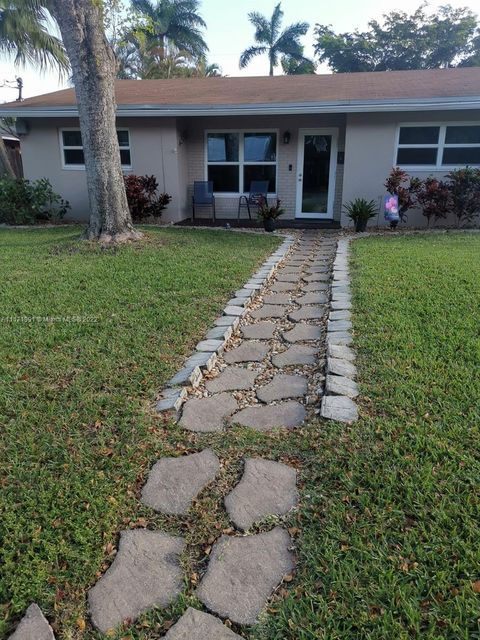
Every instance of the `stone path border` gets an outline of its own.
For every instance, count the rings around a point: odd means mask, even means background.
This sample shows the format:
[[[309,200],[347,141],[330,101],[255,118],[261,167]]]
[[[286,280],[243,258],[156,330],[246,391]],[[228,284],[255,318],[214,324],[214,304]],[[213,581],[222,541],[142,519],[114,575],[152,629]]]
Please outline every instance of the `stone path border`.
[[[211,371],[216,362],[217,356],[223,352],[225,344],[239,325],[241,319],[247,312],[246,307],[258,294],[273,276],[279,264],[286,256],[295,240],[295,236],[288,234],[278,249],[271,254],[253,275],[226,305],[221,316],[216,319],[215,326],[207,333],[206,338],[197,344],[196,350],[184,363],[183,367],[169,381],[161,393],[156,406],[157,412],[170,411],[179,411],[187,396],[186,386],[197,387],[202,379],[204,372]]]
[[[333,267],[333,275],[331,288],[329,320],[327,326],[327,355],[325,391],[321,405],[321,417],[347,423],[352,423],[358,419],[358,409],[354,399],[359,394],[356,382],[355,352],[348,346],[352,343],[351,302],[351,294],[349,268],[349,251],[351,238],[343,237],[338,240],[336,256]]]

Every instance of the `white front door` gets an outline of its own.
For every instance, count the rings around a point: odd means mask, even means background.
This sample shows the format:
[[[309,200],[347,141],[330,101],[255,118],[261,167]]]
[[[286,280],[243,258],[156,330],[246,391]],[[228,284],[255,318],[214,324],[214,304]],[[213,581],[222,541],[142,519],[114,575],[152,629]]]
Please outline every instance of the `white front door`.
[[[331,128],[323,129],[299,129],[297,170],[296,218],[333,219],[333,211],[335,187],[335,179],[337,160],[337,148],[338,130]]]

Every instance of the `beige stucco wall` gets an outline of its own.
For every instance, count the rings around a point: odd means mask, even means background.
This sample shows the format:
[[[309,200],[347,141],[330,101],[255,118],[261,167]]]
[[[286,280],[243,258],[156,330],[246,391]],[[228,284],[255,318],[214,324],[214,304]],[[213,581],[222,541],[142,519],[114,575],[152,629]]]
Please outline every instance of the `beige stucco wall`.
[[[344,176],[343,187],[343,204],[357,197],[363,197],[377,201],[381,205],[386,191],[383,185],[387,176],[395,162],[395,149],[397,129],[401,123],[442,123],[480,120],[478,113],[471,111],[451,111],[447,112],[424,112],[361,114],[347,114]],[[421,227],[426,225],[426,220],[419,209],[408,212],[407,226]],[[428,170],[414,171],[408,170],[409,175],[424,178],[431,175],[440,179],[448,172],[444,170]],[[342,227],[351,225],[343,210],[342,212]],[[380,225],[385,226],[382,209],[378,219]],[[454,224],[454,219],[442,220],[442,224]],[[377,219],[372,219],[370,225],[377,225]]]
[[[121,118],[117,123],[118,128],[129,128],[132,168],[130,172],[141,175],[154,174],[157,178],[160,190],[168,192],[172,197],[172,201],[161,217],[166,221],[176,221],[184,217],[186,195],[185,190],[186,160],[184,149],[179,146],[175,118],[135,118],[129,119]],[[85,171],[81,169],[63,169],[58,130],[64,127],[78,127],[78,121],[73,119],[54,120],[50,119],[31,119],[29,133],[21,138],[21,145],[25,176],[30,179],[49,178],[55,190],[70,202],[72,208],[69,217],[78,220],[87,220],[89,213],[88,195],[86,186]]]
[[[345,116],[341,114],[322,114],[323,115],[275,116],[225,117],[185,119],[184,126],[188,159],[188,201],[190,205],[194,180],[206,180],[205,155],[205,131],[212,129],[218,130],[241,129],[277,129],[279,138],[277,166],[277,194],[286,210],[282,219],[295,219],[297,175],[298,132],[300,128],[339,128],[338,150],[343,152],[345,140]],[[216,211],[219,218],[236,218],[238,209],[238,196],[228,197],[216,195]],[[343,184],[343,165],[337,165],[335,186],[334,219],[340,220],[341,198]],[[282,140],[284,131],[289,131],[291,135],[290,144],[284,144]],[[198,217],[207,217],[211,215],[209,210],[199,210]],[[242,209],[242,217],[248,216],[246,209]]]

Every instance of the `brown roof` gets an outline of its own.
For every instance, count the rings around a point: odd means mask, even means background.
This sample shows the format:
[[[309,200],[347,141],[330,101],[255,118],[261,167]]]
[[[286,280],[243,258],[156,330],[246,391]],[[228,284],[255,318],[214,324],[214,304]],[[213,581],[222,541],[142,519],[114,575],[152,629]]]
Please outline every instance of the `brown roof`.
[[[412,71],[328,74],[316,75],[260,77],[239,77],[157,80],[116,80],[116,93],[118,105],[164,106],[195,105],[199,106],[280,104],[395,100],[441,98],[480,97],[480,67]],[[22,103],[9,103],[1,108],[38,107],[67,107],[76,105],[75,91],[71,88],[25,99]]]

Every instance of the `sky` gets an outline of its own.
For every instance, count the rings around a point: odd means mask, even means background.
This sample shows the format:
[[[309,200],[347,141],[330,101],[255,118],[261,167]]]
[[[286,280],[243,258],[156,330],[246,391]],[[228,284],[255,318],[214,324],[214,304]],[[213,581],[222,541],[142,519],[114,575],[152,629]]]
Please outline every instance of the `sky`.
[[[272,13],[276,0],[201,0],[201,14],[207,23],[206,40],[209,46],[209,61],[219,64],[224,74],[229,76],[248,75],[268,75],[268,62],[266,57],[259,57],[253,60],[245,70],[239,70],[238,63],[240,53],[253,43],[254,30],[247,17],[249,12],[256,11],[268,16]],[[305,21],[311,25],[308,33],[303,40],[306,55],[313,58],[313,28],[316,23],[332,25],[334,31],[351,31],[357,28],[363,30],[370,19],[379,19],[384,12],[401,9],[412,13],[419,5],[422,0],[361,0],[331,0],[327,2],[316,0],[283,0],[284,26],[294,22]],[[61,83],[55,73],[41,74],[32,68],[18,69],[10,62],[4,60],[0,65],[0,102],[15,100],[17,96],[16,90],[1,87],[5,80],[11,81],[20,75],[24,81],[24,97],[50,92],[64,87],[66,83]],[[478,0],[449,0],[453,7],[467,6],[474,11],[478,10]],[[429,3],[430,11],[448,2],[448,0],[433,0]],[[317,72],[328,73],[328,67],[322,67]],[[277,69],[275,73],[281,73],[281,69]]]

